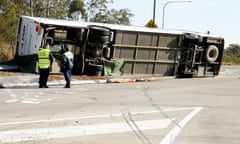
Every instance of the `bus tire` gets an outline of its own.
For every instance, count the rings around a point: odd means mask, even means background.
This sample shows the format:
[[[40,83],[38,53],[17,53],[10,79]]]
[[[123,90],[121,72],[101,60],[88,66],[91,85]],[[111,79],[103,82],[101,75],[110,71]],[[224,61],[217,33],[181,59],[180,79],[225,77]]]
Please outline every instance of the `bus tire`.
[[[93,34],[89,35],[89,42],[94,43],[104,43],[109,41],[109,36],[104,36],[92,35]]]
[[[102,36],[109,36],[110,35],[110,31],[108,29],[99,27],[90,27],[90,34]]]
[[[85,70],[86,72],[85,73],[90,76],[101,76],[103,71],[103,65],[92,64],[90,63],[86,65]]]
[[[217,59],[219,55],[219,50],[217,46],[213,45],[209,45],[206,51],[205,56],[206,61],[210,63],[214,63]]]

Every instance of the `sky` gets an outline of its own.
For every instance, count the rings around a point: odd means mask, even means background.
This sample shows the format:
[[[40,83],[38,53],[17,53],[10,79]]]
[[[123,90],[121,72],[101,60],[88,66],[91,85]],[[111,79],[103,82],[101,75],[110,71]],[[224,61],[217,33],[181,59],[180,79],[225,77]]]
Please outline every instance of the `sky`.
[[[164,29],[168,29],[185,30],[193,31],[205,33],[208,31],[213,34],[219,35],[225,39],[225,48],[229,46],[229,44],[240,44],[240,0],[193,0],[190,3],[185,0],[156,0],[155,22],[159,28],[162,28],[163,7],[167,2],[172,1],[186,1],[184,2],[180,2],[168,3],[165,8],[164,21]],[[131,24],[137,26],[144,26],[149,20],[153,19],[153,10],[154,0],[114,0],[113,4],[109,4],[109,8],[122,9],[128,8],[134,15],[131,19]]]

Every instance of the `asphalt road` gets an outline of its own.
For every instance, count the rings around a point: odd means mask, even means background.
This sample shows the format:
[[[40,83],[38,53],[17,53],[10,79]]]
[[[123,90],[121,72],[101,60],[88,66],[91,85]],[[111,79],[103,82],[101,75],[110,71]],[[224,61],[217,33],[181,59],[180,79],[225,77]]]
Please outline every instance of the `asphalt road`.
[[[0,143],[35,144],[45,143],[54,144],[155,144],[240,144],[240,89],[238,88],[240,84],[240,67],[223,67],[219,77],[211,78],[179,79],[171,79],[147,82],[112,84],[95,84],[75,85],[70,89],[64,89],[58,86],[47,89],[28,88],[24,89],[0,89]]]

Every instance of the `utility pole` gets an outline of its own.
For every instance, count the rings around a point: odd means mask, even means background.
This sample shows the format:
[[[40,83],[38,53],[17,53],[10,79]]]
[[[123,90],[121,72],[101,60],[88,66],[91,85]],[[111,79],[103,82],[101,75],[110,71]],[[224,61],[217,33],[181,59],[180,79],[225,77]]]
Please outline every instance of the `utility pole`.
[[[50,5],[50,1],[48,0],[47,0],[47,4],[46,17],[49,17],[49,11],[50,7],[49,9]]]
[[[156,7],[156,0],[154,0],[153,9],[153,21],[155,24],[155,19]]]
[[[33,7],[32,0],[30,0],[29,3],[30,11],[30,15],[33,16]]]

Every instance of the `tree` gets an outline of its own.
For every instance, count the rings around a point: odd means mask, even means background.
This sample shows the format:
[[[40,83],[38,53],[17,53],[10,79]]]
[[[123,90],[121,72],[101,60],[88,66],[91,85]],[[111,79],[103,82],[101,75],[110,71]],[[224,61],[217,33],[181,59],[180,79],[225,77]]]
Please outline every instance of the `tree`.
[[[17,26],[19,16],[24,15],[39,17],[49,17],[53,18],[64,19],[68,17],[71,12],[78,10],[80,10],[83,16],[90,21],[95,22],[100,22],[117,24],[121,24],[130,25],[130,18],[134,15],[127,9],[122,9],[118,10],[114,9],[108,10],[107,4],[113,3],[113,0],[89,0],[85,1],[86,3],[82,0],[9,0],[11,1],[4,0],[0,0],[0,21],[1,19],[0,28],[0,41],[4,41],[8,43],[15,41]]]
[[[0,8],[1,12],[0,19],[1,23],[0,24],[0,53],[1,53],[0,57],[0,61],[7,61],[9,57],[7,56],[11,55],[11,58],[14,54],[14,44],[16,36],[16,31],[18,19],[16,15],[17,15],[21,6],[16,3],[13,2],[9,3],[5,1],[0,1]],[[9,48],[5,49],[4,48],[6,47],[6,43],[9,44]]]
[[[73,0],[70,5],[68,17],[71,17],[71,15],[73,12],[80,11],[82,15],[83,16],[81,17],[86,19],[86,11],[84,7],[84,2],[81,0]]]
[[[112,0],[111,1],[103,0],[88,0],[86,4],[88,13],[88,17],[90,21],[94,21],[94,18],[98,16],[96,15],[100,15],[105,13],[106,15],[107,9],[107,5],[108,3],[112,3]]]
[[[86,5],[87,5],[88,16],[88,20],[94,22],[101,22],[106,23],[119,24],[130,25],[130,17],[134,16],[133,15],[130,11],[131,10],[126,9],[122,9],[118,10],[114,9],[108,10],[107,4],[112,3],[113,3],[113,1],[101,0],[89,0]]]
[[[99,22],[101,22],[113,24],[117,24],[130,25],[130,23],[131,23],[129,18],[133,16],[134,15],[130,13],[130,10],[126,9],[122,9],[118,10],[114,9],[111,9],[109,12],[108,10],[106,14],[97,14],[97,15],[94,19],[94,21]]]
[[[240,45],[238,44],[230,44],[229,47],[226,48],[224,52],[224,56],[223,59],[224,63],[229,64],[238,64],[239,66],[240,62]]]
[[[28,5],[30,6],[32,16],[41,17],[48,17],[62,19],[67,17],[68,13],[68,11],[71,0],[46,0],[38,1],[30,0]]]
[[[70,3],[71,0],[43,0],[39,1],[33,0],[14,0],[8,1],[4,0],[0,0],[0,14],[1,12],[0,19],[1,20],[0,27],[0,40],[2,40],[8,42],[8,43],[15,40],[16,30],[19,16],[23,15],[27,15],[39,17],[49,17],[62,19],[67,17],[69,7]]]
[[[240,54],[240,45],[236,44],[230,44],[229,47],[226,48],[225,53],[228,55],[236,55]]]
[[[14,0],[8,1],[4,0],[0,0],[0,11],[1,9],[4,14],[7,9],[14,7],[16,12],[16,16],[18,17],[21,15],[25,15],[39,17],[46,17],[63,18],[67,17],[69,7],[71,0]]]
[[[1,20],[0,27],[0,34],[1,40],[6,41],[9,43],[11,43],[15,38],[16,32],[15,32],[17,25],[18,19],[16,15],[20,14],[19,13],[19,9],[21,9],[21,5],[20,5],[17,3],[8,3],[5,1],[1,1],[1,6],[2,14],[0,16],[0,22]]]

